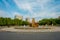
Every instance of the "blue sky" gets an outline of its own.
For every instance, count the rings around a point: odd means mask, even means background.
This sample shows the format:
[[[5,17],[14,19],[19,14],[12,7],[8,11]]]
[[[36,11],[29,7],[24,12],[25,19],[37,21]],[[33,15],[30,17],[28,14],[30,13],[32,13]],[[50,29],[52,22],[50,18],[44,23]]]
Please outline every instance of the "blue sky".
[[[28,17],[31,18],[35,18],[37,20],[45,18],[55,18],[59,16],[60,16],[60,0],[0,0],[0,17],[9,17],[14,18],[15,15],[20,15],[24,17],[24,18]]]

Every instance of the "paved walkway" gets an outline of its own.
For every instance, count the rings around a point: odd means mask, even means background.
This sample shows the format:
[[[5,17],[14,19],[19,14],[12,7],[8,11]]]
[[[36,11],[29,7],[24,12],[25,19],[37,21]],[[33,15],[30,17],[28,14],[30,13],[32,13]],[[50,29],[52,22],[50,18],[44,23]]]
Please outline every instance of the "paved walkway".
[[[60,27],[51,27],[51,29],[42,29],[44,28],[40,29],[16,29],[13,27],[9,27],[11,28],[4,28],[0,29],[0,31],[5,31],[16,32],[60,32]]]

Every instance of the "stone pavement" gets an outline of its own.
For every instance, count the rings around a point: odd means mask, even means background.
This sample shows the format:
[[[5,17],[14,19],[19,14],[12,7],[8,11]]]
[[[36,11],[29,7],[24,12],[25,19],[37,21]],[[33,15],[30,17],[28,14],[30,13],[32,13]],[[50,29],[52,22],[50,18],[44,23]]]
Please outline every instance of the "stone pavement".
[[[4,28],[0,29],[0,31],[4,31],[11,32],[60,32],[60,27],[51,27],[51,29],[47,28],[49,29],[43,29],[45,28],[39,29],[24,29],[26,28],[22,29],[16,29],[13,27],[9,27],[11,28]]]

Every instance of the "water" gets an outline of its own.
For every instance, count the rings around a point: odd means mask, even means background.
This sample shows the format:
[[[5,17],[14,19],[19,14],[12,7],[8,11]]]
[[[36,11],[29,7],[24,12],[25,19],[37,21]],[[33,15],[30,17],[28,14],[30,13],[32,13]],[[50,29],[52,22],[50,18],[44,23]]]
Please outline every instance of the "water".
[[[43,32],[31,33],[33,32],[28,33],[22,32],[24,33],[20,32],[22,33],[18,32],[0,32],[0,40],[60,40],[60,32]]]

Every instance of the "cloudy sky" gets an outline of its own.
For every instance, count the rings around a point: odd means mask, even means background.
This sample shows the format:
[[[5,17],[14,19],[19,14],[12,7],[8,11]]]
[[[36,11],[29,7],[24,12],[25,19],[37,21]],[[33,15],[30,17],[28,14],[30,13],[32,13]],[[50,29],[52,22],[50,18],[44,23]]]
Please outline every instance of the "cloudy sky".
[[[44,18],[55,18],[59,16],[60,16],[60,0],[0,0],[0,17],[9,17],[14,18],[15,15],[17,14],[18,15],[22,15],[25,19],[26,17],[35,18],[37,20]]]

